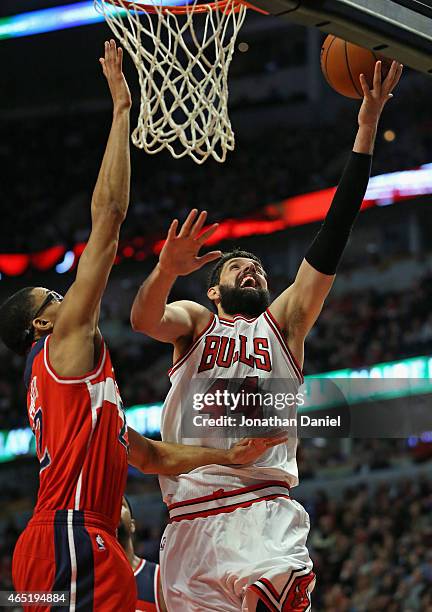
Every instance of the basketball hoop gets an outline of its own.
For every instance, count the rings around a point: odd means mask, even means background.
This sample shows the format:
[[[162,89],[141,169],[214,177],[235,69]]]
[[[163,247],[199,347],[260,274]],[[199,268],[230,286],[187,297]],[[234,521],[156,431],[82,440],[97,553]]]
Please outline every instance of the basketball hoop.
[[[176,159],[188,155],[198,164],[203,163],[210,155],[219,162],[225,161],[227,152],[234,150],[235,140],[228,113],[228,93],[227,78],[237,36],[245,18],[247,7],[243,0],[219,0],[206,4],[199,4],[200,0],[193,0],[191,4],[180,6],[167,6],[162,4],[163,0],[154,0],[155,4],[146,4],[138,0],[94,0],[96,10],[103,14],[112,31],[131,56],[138,71],[141,93],[141,102],[138,123],[132,134],[133,144],[151,154],[155,154],[166,148]]]

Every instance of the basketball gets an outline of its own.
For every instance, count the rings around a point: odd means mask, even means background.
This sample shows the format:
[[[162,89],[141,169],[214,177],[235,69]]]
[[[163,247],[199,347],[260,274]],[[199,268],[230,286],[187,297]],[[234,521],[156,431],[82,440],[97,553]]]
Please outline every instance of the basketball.
[[[391,61],[368,49],[361,47],[332,35],[328,35],[323,44],[321,51],[321,65],[322,71],[329,85],[337,92],[346,97],[357,99],[361,99],[363,94],[359,78],[362,73],[365,75],[369,87],[372,88],[374,71],[376,61],[382,60],[382,77],[385,78],[391,65]]]

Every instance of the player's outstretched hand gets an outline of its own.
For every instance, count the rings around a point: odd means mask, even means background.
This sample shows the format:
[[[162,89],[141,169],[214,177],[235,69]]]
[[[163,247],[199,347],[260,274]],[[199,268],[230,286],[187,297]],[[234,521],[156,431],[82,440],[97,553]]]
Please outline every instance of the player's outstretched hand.
[[[117,48],[115,40],[111,39],[110,41],[106,41],[104,47],[104,57],[99,59],[99,61],[102,67],[103,73],[107,80],[113,101],[115,111],[130,109],[132,104],[131,96],[128,85],[122,71],[123,51],[121,47]]]
[[[289,436],[279,436],[275,437],[267,438],[244,438],[229,449],[229,462],[233,464],[243,465],[251,463],[255,461],[270,448],[286,442]]]
[[[221,251],[212,251],[201,256],[198,255],[201,248],[205,243],[214,233],[218,229],[218,224],[214,223],[201,233],[203,227],[207,217],[207,211],[202,211],[199,215],[197,209],[193,209],[190,213],[180,229],[179,228],[179,221],[176,219],[172,222],[168,232],[167,238],[160,254],[159,261],[160,268],[165,272],[173,276],[183,276],[197,270],[206,264],[221,257]]]
[[[400,63],[393,61],[386,78],[382,81],[382,61],[377,61],[375,67],[373,83],[373,89],[369,88],[364,74],[360,74],[360,82],[364,96],[358,118],[359,126],[367,126],[376,127],[385,104],[393,97],[392,93],[399,81],[402,73],[403,67]]]

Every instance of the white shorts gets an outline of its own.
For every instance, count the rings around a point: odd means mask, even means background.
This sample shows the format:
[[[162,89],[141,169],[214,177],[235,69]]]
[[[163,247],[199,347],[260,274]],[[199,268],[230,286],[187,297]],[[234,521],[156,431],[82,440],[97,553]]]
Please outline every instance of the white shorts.
[[[186,500],[169,506],[170,521],[162,537],[160,559],[163,591],[168,610],[172,612],[254,612],[259,598],[273,611],[286,611],[305,612],[311,609],[310,594],[315,584],[315,577],[306,544],[310,523],[308,514],[300,504],[289,498],[289,488],[284,483],[266,482],[228,492],[221,490],[204,497]]]

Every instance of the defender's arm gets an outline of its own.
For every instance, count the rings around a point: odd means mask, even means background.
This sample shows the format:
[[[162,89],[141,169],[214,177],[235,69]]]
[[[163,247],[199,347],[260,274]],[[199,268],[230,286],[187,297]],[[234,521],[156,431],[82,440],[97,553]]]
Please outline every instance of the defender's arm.
[[[78,265],[76,279],[67,293],[59,311],[50,345],[50,356],[56,371],[65,376],[75,376],[89,371],[94,366],[94,346],[99,314],[100,303],[117,250],[120,227],[125,218],[129,203],[130,171],[129,140],[129,119],[131,99],[128,87],[122,72],[122,50],[116,48],[115,41],[105,42],[105,57],[100,60],[109,85],[114,104],[112,126],[93,196],[91,206],[92,227],[89,239]]]
[[[129,463],[144,473],[161,474],[169,475],[185,473],[202,466],[211,464],[228,465],[242,465],[253,463],[266,451],[270,448],[286,441],[287,437],[244,439],[227,450],[208,448],[155,441],[145,438],[129,427],[128,434],[130,446]]]

